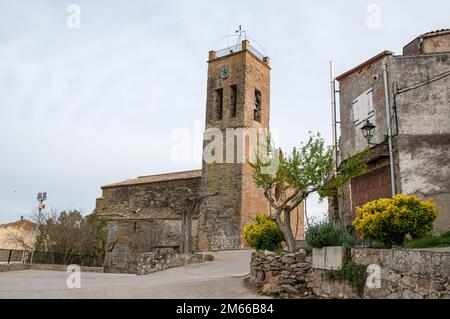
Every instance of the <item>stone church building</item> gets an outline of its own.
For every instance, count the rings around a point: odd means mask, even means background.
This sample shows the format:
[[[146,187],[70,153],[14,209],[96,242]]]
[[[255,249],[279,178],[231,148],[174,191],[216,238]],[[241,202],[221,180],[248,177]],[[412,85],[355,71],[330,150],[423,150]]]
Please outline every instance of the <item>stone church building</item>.
[[[252,168],[248,161],[218,162],[208,163],[204,159],[201,170],[188,171],[142,177],[102,186],[102,196],[97,199],[96,210],[99,217],[107,221],[108,233],[108,244],[105,265],[107,271],[135,273],[138,254],[161,248],[179,250],[181,245],[182,217],[188,207],[192,210],[189,231],[192,235],[191,249],[204,251],[237,249],[246,247],[241,234],[245,225],[254,222],[256,214],[267,214],[272,210],[262,191],[255,186],[252,176]],[[209,53],[205,129],[215,128],[221,130],[225,137],[227,129],[268,129],[270,116],[270,73],[269,58],[262,55],[250,45],[249,41],[245,40],[236,46]],[[291,222],[294,234],[298,240],[303,240],[304,234],[303,207],[293,214]],[[239,157],[235,147],[233,158]]]

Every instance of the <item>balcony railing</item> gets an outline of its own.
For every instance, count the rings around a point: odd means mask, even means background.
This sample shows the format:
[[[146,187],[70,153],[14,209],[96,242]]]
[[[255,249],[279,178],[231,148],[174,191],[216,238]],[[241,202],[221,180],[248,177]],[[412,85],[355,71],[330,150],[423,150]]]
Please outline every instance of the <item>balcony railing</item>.
[[[242,43],[239,43],[239,44],[232,46],[216,51],[215,52],[216,58],[220,58],[234,53],[242,51]],[[264,60],[264,55],[262,54],[252,46],[248,43],[248,50],[253,54],[259,59],[262,61]]]

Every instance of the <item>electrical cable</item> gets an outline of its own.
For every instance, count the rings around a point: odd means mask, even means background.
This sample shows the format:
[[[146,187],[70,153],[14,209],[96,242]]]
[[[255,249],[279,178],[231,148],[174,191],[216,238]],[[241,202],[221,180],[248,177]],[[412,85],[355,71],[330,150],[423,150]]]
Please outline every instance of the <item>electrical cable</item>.
[[[399,135],[398,123],[397,106],[397,95],[409,92],[411,91],[422,87],[433,83],[442,79],[448,76],[450,76],[450,70],[449,70],[434,77],[430,79],[424,80],[409,86],[404,87],[400,89],[399,88],[393,86],[398,84],[397,82],[393,82],[392,85],[393,92],[395,92],[393,96],[393,105],[396,127],[396,134],[392,136],[394,137]]]
[[[399,89],[398,90],[396,93],[396,95],[405,93],[419,88],[424,86],[435,82],[444,78],[448,76],[450,76],[450,70],[439,75],[427,80],[419,82],[413,85]]]

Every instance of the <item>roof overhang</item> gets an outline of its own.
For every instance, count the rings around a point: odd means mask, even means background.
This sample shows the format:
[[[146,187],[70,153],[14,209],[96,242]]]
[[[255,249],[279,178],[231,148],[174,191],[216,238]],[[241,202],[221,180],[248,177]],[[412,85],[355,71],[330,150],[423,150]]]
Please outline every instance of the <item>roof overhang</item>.
[[[340,81],[356,72],[361,71],[359,70],[363,69],[384,58],[384,57],[393,55],[394,53],[391,51],[386,50],[359,65],[337,77],[336,78],[337,81]]]

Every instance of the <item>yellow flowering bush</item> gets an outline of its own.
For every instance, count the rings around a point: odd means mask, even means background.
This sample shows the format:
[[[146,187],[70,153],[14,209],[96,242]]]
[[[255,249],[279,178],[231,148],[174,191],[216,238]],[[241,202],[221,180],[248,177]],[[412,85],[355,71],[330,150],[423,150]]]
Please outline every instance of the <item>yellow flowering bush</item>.
[[[261,215],[257,215],[255,224],[246,225],[243,232],[243,236],[249,246],[258,250],[263,250],[276,251],[281,249],[281,244],[284,240],[283,233],[279,229],[275,221],[271,220],[269,217]]]
[[[403,244],[406,235],[410,235],[412,239],[417,239],[425,236],[433,230],[433,224],[439,214],[433,200],[423,201],[414,196],[398,195],[391,198],[381,199],[370,202],[357,209],[356,218],[353,225],[363,240],[372,240],[382,242],[389,248],[394,244],[399,245]]]

